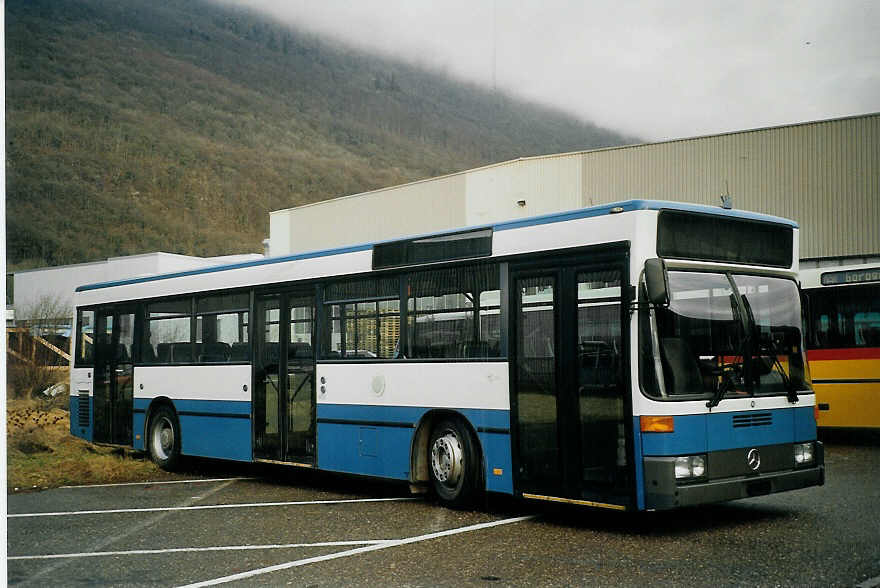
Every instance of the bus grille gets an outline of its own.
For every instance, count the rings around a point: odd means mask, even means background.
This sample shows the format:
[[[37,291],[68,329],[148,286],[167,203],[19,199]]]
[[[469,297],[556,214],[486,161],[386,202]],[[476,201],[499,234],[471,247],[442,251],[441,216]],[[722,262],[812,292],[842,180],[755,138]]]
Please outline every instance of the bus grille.
[[[81,427],[88,427],[90,419],[89,392],[79,393],[78,412],[78,425]]]
[[[767,426],[772,425],[772,413],[766,412],[761,413],[753,413],[733,416],[733,428]]]

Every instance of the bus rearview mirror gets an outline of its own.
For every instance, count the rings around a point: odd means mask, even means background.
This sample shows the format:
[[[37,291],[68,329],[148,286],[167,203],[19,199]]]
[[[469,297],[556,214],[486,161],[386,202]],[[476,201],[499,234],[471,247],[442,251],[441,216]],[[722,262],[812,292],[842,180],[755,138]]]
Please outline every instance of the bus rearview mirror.
[[[668,283],[668,276],[665,264],[662,259],[655,258],[646,260],[645,265],[645,280],[649,301],[654,304],[665,306],[669,304]]]

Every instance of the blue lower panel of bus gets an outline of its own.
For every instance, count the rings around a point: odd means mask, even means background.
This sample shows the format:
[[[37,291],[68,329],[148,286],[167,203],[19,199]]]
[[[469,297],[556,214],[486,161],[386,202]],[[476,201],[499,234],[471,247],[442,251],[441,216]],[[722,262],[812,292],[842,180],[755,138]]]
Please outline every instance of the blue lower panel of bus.
[[[786,409],[674,416],[674,433],[642,433],[642,453],[646,456],[662,456],[685,455],[732,449],[748,446],[759,446],[816,440],[816,430],[813,406]],[[634,430],[639,430],[638,416],[634,418]]]
[[[180,422],[182,445],[182,451],[184,455],[243,461],[252,460],[251,433],[251,402],[240,401],[172,400]],[[134,399],[134,429],[135,433],[134,448],[143,450],[145,441],[144,437],[146,412],[152,399]]]
[[[410,459],[413,437],[421,420],[432,409],[423,407],[402,407],[318,404],[317,419],[318,469],[405,480],[410,478]],[[487,487],[489,491],[509,493],[513,492],[510,440],[509,410],[462,409],[456,412],[465,418],[477,433],[485,461]]]

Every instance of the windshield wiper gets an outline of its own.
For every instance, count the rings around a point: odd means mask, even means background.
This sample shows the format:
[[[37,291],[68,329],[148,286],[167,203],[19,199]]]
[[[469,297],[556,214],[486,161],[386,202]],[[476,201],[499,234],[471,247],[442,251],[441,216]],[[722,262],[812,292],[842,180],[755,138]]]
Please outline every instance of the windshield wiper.
[[[797,403],[799,399],[796,388],[790,377],[786,372],[779,359],[779,349],[773,339],[772,332],[765,338],[758,336],[758,352],[763,357],[762,347],[764,347],[771,360],[772,366],[780,376],[787,394],[787,399],[792,403]],[[750,322],[754,325],[754,319],[750,305],[746,297],[742,295],[742,299]]]
[[[722,356],[720,366],[712,370],[713,375],[721,378],[721,382],[717,382],[711,399],[706,403],[706,407],[711,409],[718,405],[723,398],[727,393],[735,391],[736,387],[736,383],[735,379],[737,371],[735,357],[733,363],[725,364]],[[733,293],[731,293],[729,299],[734,322],[738,325],[737,332],[744,346],[745,337],[740,309]]]
[[[736,387],[736,376],[739,375],[747,389],[751,386],[749,375],[751,371],[751,359],[750,355],[753,330],[751,326],[754,322],[747,307],[744,303],[731,274],[727,272],[726,276],[732,290],[729,298],[733,320],[738,326],[737,330],[740,341],[740,352],[738,356],[743,360],[738,370],[736,363],[721,365],[720,372],[715,373],[722,378],[714,391],[712,398],[706,404],[707,408],[715,408],[727,393],[735,391]]]
[[[707,408],[713,408],[718,405],[725,395],[729,392],[735,391],[736,385],[735,379],[736,373],[736,364],[731,364],[727,365],[722,365],[718,374],[721,378],[721,382],[717,384],[712,397],[706,404]]]
[[[780,376],[787,393],[788,402],[795,403],[799,401],[797,391],[790,377],[786,372],[779,359],[777,349],[771,339],[767,350],[772,353],[773,360],[773,364]]]

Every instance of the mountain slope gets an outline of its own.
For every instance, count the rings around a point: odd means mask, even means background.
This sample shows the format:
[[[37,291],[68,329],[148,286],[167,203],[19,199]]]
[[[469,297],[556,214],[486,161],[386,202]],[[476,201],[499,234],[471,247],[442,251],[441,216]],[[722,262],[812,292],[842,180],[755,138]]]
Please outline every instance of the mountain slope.
[[[202,0],[6,0],[7,147],[7,259],[14,268],[70,263],[155,250],[204,255],[257,251],[268,232],[268,211],[455,171],[520,156],[593,148],[629,142],[626,138],[560,113],[357,51],[290,28],[249,11],[221,6]]]

